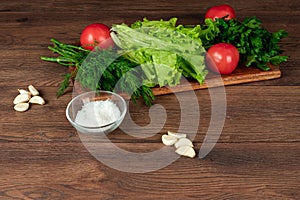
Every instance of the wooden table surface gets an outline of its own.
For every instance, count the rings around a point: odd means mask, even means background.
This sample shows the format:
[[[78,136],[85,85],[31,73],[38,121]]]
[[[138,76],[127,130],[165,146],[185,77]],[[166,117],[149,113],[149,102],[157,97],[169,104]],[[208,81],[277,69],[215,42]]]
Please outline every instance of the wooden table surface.
[[[144,173],[128,173],[111,168],[94,158],[83,145],[76,131],[65,118],[65,109],[72,96],[72,87],[60,98],[56,99],[56,92],[63,75],[68,70],[58,64],[41,61],[39,57],[43,55],[50,56],[54,55],[47,49],[52,37],[66,43],[77,41],[83,28],[90,23],[99,22],[109,25],[116,23],[131,23],[144,17],[151,19],[167,19],[174,16],[178,17],[180,23],[187,24],[201,23],[207,7],[225,2],[218,0],[205,1],[193,0],[153,1],[139,0],[106,1],[94,0],[83,1],[75,0],[46,1],[30,0],[26,1],[16,0],[2,0],[0,6],[0,97],[1,101],[0,106],[0,199],[163,199],[300,199],[300,177],[300,53],[300,2],[295,0],[259,0],[225,1],[235,7],[239,20],[249,16],[256,16],[262,20],[264,26],[270,31],[285,29],[290,35],[279,43],[289,57],[289,61],[281,65],[282,75],[280,79],[231,86],[226,86],[227,108],[225,123],[221,136],[213,151],[204,159],[181,157],[171,164],[156,171]],[[129,136],[119,129],[108,137],[111,141],[120,147],[132,152],[149,152],[162,148],[161,137],[167,130],[177,130],[180,119],[180,109],[174,94],[157,97],[155,102],[162,105],[167,111],[167,121],[162,130],[152,137],[140,139]],[[32,106],[28,112],[20,113],[14,111],[12,101],[18,93],[17,88],[25,88],[30,84],[36,85],[47,102],[45,106]],[[192,125],[200,125],[194,140],[195,150],[199,150],[208,127],[211,113],[208,90],[195,91],[200,104],[201,115],[199,123],[190,119]],[[130,114],[137,124],[142,125],[149,123],[148,109],[141,104],[130,107]],[[189,125],[184,125],[187,130]]]

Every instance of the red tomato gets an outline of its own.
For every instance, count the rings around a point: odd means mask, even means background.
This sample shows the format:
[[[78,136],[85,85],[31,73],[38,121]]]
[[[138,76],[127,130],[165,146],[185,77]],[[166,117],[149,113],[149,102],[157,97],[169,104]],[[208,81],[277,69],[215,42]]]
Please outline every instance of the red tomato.
[[[81,34],[80,38],[80,42],[82,47],[88,50],[92,50],[95,48],[94,47],[98,46],[101,48],[106,49],[114,46],[114,43],[110,35],[110,31],[109,27],[104,24],[98,23],[93,23],[95,24],[91,24],[85,27]]]
[[[222,74],[229,74],[233,72],[236,68],[238,64],[239,60],[239,54],[238,49],[234,46],[230,44],[226,43],[219,43],[214,45],[208,49],[206,59],[206,63],[209,69],[214,72]]]
[[[221,5],[215,6],[214,6],[208,9],[205,16],[205,20],[206,18],[210,18],[214,20],[216,19],[214,18],[221,18],[227,16],[225,19],[228,20],[234,18],[236,18],[236,15],[234,9],[230,6],[226,4]]]

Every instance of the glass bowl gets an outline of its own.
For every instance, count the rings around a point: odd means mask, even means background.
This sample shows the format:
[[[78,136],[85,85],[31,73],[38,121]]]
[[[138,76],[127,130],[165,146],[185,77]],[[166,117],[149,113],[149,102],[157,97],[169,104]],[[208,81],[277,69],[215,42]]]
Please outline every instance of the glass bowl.
[[[120,126],[123,120],[127,111],[127,104],[124,98],[114,92],[99,90],[97,91],[92,91],[83,93],[77,96],[71,100],[67,106],[66,111],[66,116],[68,120],[75,129],[81,133],[92,134],[106,134],[111,132]]]

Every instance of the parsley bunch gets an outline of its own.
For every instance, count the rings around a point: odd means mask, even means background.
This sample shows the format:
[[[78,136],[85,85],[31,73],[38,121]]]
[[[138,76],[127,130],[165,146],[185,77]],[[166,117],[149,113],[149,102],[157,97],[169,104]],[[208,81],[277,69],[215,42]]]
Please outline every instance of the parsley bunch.
[[[247,67],[253,66],[258,68],[262,70],[270,70],[268,64],[278,65],[283,62],[287,61],[288,57],[280,55],[284,52],[280,49],[279,44],[280,40],[288,35],[287,31],[282,30],[272,33],[263,27],[261,20],[255,17],[251,17],[249,18],[245,18],[242,22],[235,19],[226,20],[222,18],[214,20],[213,22],[210,18],[205,20],[205,24],[201,25],[200,37],[204,46],[207,50],[211,46],[218,43],[223,42],[229,43],[233,45],[238,48],[240,55],[240,65],[244,65]]]

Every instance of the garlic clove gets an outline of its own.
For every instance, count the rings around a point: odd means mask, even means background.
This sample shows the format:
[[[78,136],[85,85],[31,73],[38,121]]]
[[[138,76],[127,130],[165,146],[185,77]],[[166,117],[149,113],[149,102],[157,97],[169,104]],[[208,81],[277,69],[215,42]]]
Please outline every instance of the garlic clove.
[[[192,140],[190,140],[186,138],[180,138],[175,144],[175,148],[178,148],[182,146],[188,146],[193,147],[193,145],[191,141]]]
[[[14,105],[15,104],[21,103],[28,102],[30,98],[30,94],[19,94],[18,97],[17,95],[13,101]]]
[[[168,135],[178,138],[178,139],[182,138],[186,138],[188,136],[185,134],[181,133],[177,133],[169,131],[168,130]]]
[[[42,105],[46,104],[45,103],[45,101],[42,97],[38,96],[32,96],[34,97],[30,98],[29,103],[37,104]]]
[[[175,144],[176,143],[178,139],[175,137],[165,134],[163,135],[162,136],[162,140],[163,144],[167,145],[165,146],[170,146]]]
[[[180,155],[192,158],[194,158],[196,154],[194,149],[190,146],[180,146],[175,152]]]
[[[30,92],[33,96],[35,96],[39,95],[39,93],[37,89],[32,85],[29,85],[28,88]]]
[[[26,94],[30,95],[30,92],[26,90],[22,89],[18,89],[19,93],[22,94]]]
[[[19,103],[15,105],[14,108],[16,111],[21,112],[27,111],[29,108],[29,103]]]

